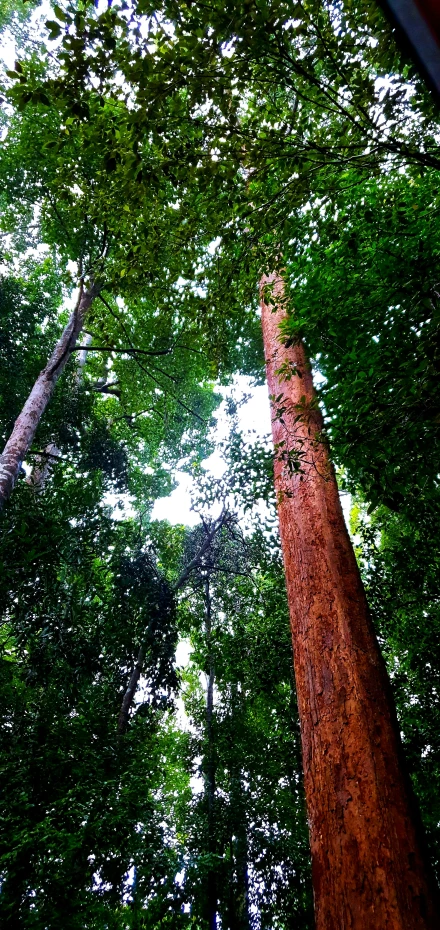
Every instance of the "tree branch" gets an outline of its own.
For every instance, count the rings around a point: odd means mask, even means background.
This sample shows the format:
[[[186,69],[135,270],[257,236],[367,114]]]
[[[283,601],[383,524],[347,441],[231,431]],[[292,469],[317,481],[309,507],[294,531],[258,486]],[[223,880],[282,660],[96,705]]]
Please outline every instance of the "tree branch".
[[[175,593],[182,587],[183,587],[192,571],[198,567],[203,556],[210,546],[217,533],[225,523],[229,515],[228,507],[224,506],[218,519],[212,524],[210,529],[205,528],[206,535],[204,540],[197,553],[194,557],[188,564],[172,587]]]
[[[91,352],[95,351],[106,352],[113,352],[121,354],[134,355],[159,356],[167,355],[171,353],[173,349],[169,348],[165,350],[158,350],[154,351],[132,348],[108,346],[76,346],[74,351],[86,350]]]

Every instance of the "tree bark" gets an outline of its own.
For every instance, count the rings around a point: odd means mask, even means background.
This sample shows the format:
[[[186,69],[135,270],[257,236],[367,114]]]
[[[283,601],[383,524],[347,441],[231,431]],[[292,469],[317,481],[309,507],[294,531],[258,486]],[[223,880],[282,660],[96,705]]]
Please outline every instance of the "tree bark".
[[[305,788],[309,823],[316,922],[316,930],[432,930],[439,927],[436,894],[424,856],[423,838],[409,780],[405,774],[396,717],[388,679],[369,615],[366,599],[341,507],[336,480],[322,432],[323,424],[303,343],[290,344],[280,339],[279,326],[286,314],[284,284],[279,274],[262,278],[261,308],[267,374],[272,406],[272,428],[275,447],[275,482],[293,641],[295,671],[301,729]],[[269,284],[272,288],[271,304],[262,290]]]
[[[87,290],[81,285],[78,301],[69,321],[55,347],[45,367],[40,373],[22,410],[14,425],[13,430],[0,458],[0,508],[1,510],[13,491],[24,458],[30,447],[42,416],[52,395],[57,382],[65,367],[75,346],[77,338],[83,326],[88,311],[98,291],[97,285],[93,285]]]

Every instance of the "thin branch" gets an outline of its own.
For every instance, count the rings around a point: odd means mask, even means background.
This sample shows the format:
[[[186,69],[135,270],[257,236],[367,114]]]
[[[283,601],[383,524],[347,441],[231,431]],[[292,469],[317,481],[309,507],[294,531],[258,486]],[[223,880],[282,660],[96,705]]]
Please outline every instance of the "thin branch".
[[[103,352],[112,352],[134,356],[135,355],[160,356],[170,354],[172,348],[164,350],[151,351],[147,350],[132,348],[128,348],[124,347],[120,348],[112,346],[76,346],[74,351],[86,350],[90,352],[96,351]]]
[[[213,540],[217,533],[225,523],[230,513],[225,505],[219,517],[209,529],[204,525],[206,536],[197,553],[194,557],[188,564],[172,587],[175,593],[185,584],[194,568],[198,567],[203,556],[210,547]]]
[[[28,457],[35,456],[33,455],[39,456],[43,456],[48,458],[52,458],[58,460],[62,460],[65,458],[59,454],[55,454],[47,451],[48,450],[34,450],[28,453]]]

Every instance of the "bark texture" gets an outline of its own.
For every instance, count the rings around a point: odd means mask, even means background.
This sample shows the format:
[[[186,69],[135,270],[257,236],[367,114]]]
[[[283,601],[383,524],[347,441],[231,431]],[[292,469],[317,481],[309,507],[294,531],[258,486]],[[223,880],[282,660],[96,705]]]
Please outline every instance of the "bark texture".
[[[305,786],[311,844],[316,930],[433,930],[440,926],[429,869],[424,860],[423,841],[409,782],[404,772],[398,729],[386,671],[376,640],[351,542],[345,525],[334,474],[326,444],[322,440],[322,418],[317,403],[310,369],[302,343],[291,345],[280,340],[279,326],[285,316],[283,279],[277,275],[262,279],[261,287],[272,286],[271,305],[262,289],[261,309],[268,382],[271,397],[275,451],[275,479],[294,651],[294,662],[301,730]],[[295,460],[302,466],[295,472]]]
[[[13,491],[23,460],[30,447],[39,423],[55,388],[56,384],[66,365],[75,346],[77,338],[82,328],[88,311],[99,289],[94,285],[87,290],[81,286],[78,302],[44,369],[40,373],[22,410],[14,425],[13,430],[0,458],[0,510],[4,505]]]

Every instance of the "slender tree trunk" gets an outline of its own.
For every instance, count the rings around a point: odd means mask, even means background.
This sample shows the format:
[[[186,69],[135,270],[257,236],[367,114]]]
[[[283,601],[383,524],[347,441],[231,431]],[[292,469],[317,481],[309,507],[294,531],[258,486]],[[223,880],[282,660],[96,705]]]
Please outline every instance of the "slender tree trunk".
[[[219,516],[212,524],[210,529],[206,531],[205,538],[195,556],[185,567],[176,582],[171,586],[171,590],[176,593],[185,585],[190,575],[194,568],[199,567],[203,556],[208,550],[212,543],[215,536],[226,523],[229,515],[225,506]],[[128,728],[129,718],[129,713],[133,702],[137,687],[142,671],[144,659],[144,650],[142,645],[139,650],[136,662],[126,690],[124,695],[118,720],[118,731],[120,735],[124,734]],[[146,638],[151,634],[152,626],[151,621],[145,634]]]
[[[144,648],[141,646],[138,653],[137,659],[126,690],[122,702],[118,720],[118,731],[119,735],[123,735],[128,728],[130,710],[142,671],[144,659]]]
[[[247,830],[245,808],[245,800],[241,775],[238,771],[236,775],[235,785],[233,789],[233,796],[236,807],[235,867],[236,874],[237,930],[250,930],[249,903],[248,845]]]
[[[36,456],[35,463],[31,473],[26,481],[36,492],[40,492],[44,490],[46,483],[52,472],[56,460],[61,457],[61,453],[55,442],[53,441],[45,447],[44,452]],[[82,384],[83,378],[83,371],[87,358],[87,349],[83,349],[78,354],[77,362],[76,381],[78,387]],[[88,333],[83,340],[86,346],[92,342],[92,336]]]
[[[138,879],[138,872],[135,864],[134,869],[133,880],[131,892],[132,900],[131,904],[132,914],[131,930],[141,930],[141,926],[140,922],[141,918],[141,910],[142,906],[139,900]]]
[[[47,364],[38,377],[24,406],[16,422],[0,458],[0,510],[4,505],[13,491],[24,458],[30,447],[40,421],[54,390],[55,386],[69,359],[85,320],[86,315],[98,291],[95,284],[87,290],[81,285],[78,302]]]
[[[88,349],[87,347],[91,345],[93,337],[89,332],[83,336],[82,342],[85,347],[78,352],[76,378],[78,385],[81,385],[83,381],[84,368],[87,361],[88,353]]]
[[[44,452],[36,457],[35,463],[31,473],[26,481],[35,491],[39,492],[43,491],[47,480],[51,473],[55,462],[61,455],[60,451],[53,441],[45,447]]]
[[[272,404],[276,490],[294,649],[294,660],[301,730],[305,786],[309,823],[317,930],[433,930],[440,927],[428,867],[423,860],[421,832],[409,782],[404,773],[397,722],[385,667],[376,641],[356,561],[343,516],[337,486],[326,443],[322,439],[322,417],[317,404],[310,368],[302,344],[287,345],[280,339],[279,326],[285,316],[283,279],[275,274],[262,280],[261,287],[272,285],[271,306],[266,303],[262,292],[262,322],[268,381]],[[298,453],[302,470],[294,471]]]
[[[243,784],[243,761],[240,755],[237,742],[232,736],[230,762],[230,791],[231,823],[234,839],[231,843],[231,850],[233,854],[233,867],[235,874],[235,879],[231,884],[233,885],[231,903],[231,930],[250,930],[251,924],[249,906],[248,836],[248,831],[246,813],[246,799]],[[234,734],[240,728],[244,709],[243,695],[238,690],[237,684],[233,682],[231,695],[233,730]]]
[[[207,692],[206,723],[207,747],[206,790],[208,813],[208,852],[211,856],[216,854],[216,843],[214,814],[215,796],[215,763],[213,733],[213,719],[215,671],[212,653],[212,610],[209,579],[208,575],[205,580],[205,599],[207,644],[209,659],[209,672]],[[216,870],[211,865],[208,870],[207,893],[208,915],[208,924],[209,930],[217,930],[217,891]]]

